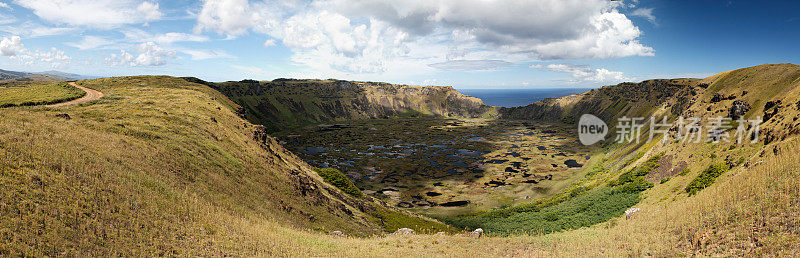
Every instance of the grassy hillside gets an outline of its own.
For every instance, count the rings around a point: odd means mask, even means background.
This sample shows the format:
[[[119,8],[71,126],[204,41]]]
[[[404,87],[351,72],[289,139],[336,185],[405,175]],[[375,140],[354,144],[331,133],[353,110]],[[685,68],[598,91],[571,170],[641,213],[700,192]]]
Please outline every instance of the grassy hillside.
[[[0,109],[0,255],[31,255],[224,256],[287,255],[300,256],[465,256],[469,255],[504,256],[691,256],[727,256],[800,256],[800,137],[800,67],[789,64],[773,64],[730,71],[701,80],[661,80],[607,87],[584,94],[551,100],[520,109],[504,110],[516,118],[570,121],[582,112],[597,111],[608,121],[623,114],[647,116],[674,115],[709,117],[735,115],[765,121],[757,143],[661,141],[635,144],[606,144],[566,190],[532,203],[449,218],[452,225],[487,229],[489,237],[476,238],[465,235],[384,235],[386,231],[408,226],[420,232],[458,231],[431,220],[391,208],[374,199],[349,195],[329,184],[308,165],[267,136],[269,129],[241,120],[238,105],[210,87],[171,77],[127,77],[80,81],[82,85],[104,92],[103,100],[65,108],[17,107]],[[332,101],[273,105],[292,115],[297,109],[344,104],[341,98]],[[418,99],[398,102],[384,93],[376,94],[366,103],[385,103],[380,107],[408,107]],[[252,86],[230,88],[246,91],[248,96],[272,97],[260,83],[242,82]],[[332,182],[354,193],[353,185],[337,174]],[[630,217],[621,216],[629,206],[641,209]],[[334,230],[344,231],[346,238],[328,234]],[[349,91],[329,90],[327,96]],[[311,84],[296,89],[314,89]],[[55,116],[66,113],[71,119]]]
[[[261,234],[262,241],[277,241],[287,248],[278,252],[285,255],[355,256],[382,256],[388,254],[395,256],[470,256],[474,255],[501,256],[584,256],[588,255],[609,256],[756,256],[764,255],[793,256],[800,254],[800,196],[800,162],[795,154],[800,150],[800,141],[794,138],[778,145],[784,152],[777,155],[769,154],[751,161],[764,161],[758,165],[737,167],[727,173],[716,183],[691,198],[675,187],[689,182],[670,179],[670,183],[658,184],[643,194],[647,197],[635,207],[642,209],[629,219],[621,217],[590,227],[545,235],[520,235],[505,237],[492,237],[477,239],[463,235],[445,236],[426,235],[371,238],[337,238],[311,233],[277,229],[266,225],[253,225],[253,229]]]
[[[702,117],[704,126],[708,126],[711,117],[732,117],[735,107],[753,105],[757,108],[744,108],[740,115],[745,119],[764,119],[763,132],[756,143],[736,143],[736,123],[726,131],[731,142],[710,143],[705,141],[708,127],[702,132],[703,141],[697,143],[673,140],[674,132],[669,134],[670,140],[663,143],[606,144],[605,156],[609,159],[616,157],[617,162],[596,164],[599,173],[587,173],[587,178],[577,182],[565,191],[552,197],[529,204],[442,219],[458,227],[482,228],[493,234],[504,235],[511,233],[547,233],[589,226],[619,215],[639,201],[639,193],[646,190],[653,184],[669,183],[670,179],[678,176],[683,184],[674,189],[685,189],[685,194],[691,196],[712,184],[730,168],[740,166],[757,155],[762,156],[770,150],[777,153],[779,149],[767,145],[800,133],[800,96],[786,93],[800,90],[800,66],[788,64],[773,64],[741,69],[724,73],[702,80],[666,80],[609,86],[587,93],[542,102],[518,109],[502,109],[504,117],[528,112],[540,119],[554,119],[569,120],[584,113],[596,114],[608,121],[612,127],[616,124],[613,119],[625,115],[631,117],[654,117],[671,116],[670,121],[675,121],[675,116]],[[608,185],[593,183],[592,179],[603,174],[611,175]],[[610,113],[606,111],[618,104],[611,104],[615,98],[624,108]],[[647,139],[649,131],[644,130],[642,138]],[[548,116],[542,109],[553,111]],[[619,164],[621,159],[629,159],[626,163]],[[760,108],[761,103],[772,103]],[[669,198],[673,196],[658,196],[657,198]]]
[[[800,142],[797,137],[800,126],[800,95],[798,91],[798,65],[776,64],[748,68],[727,72],[701,80],[697,80],[648,110],[646,105],[633,105],[637,100],[626,103],[622,112],[629,115],[657,116],[669,114],[701,117],[705,119],[715,116],[732,117],[734,108],[744,102],[752,106],[742,116],[747,119],[763,119],[765,133],[760,135],[758,143],[669,141],[644,144],[607,145],[603,160],[580,181],[563,193],[536,203],[446,219],[457,226],[482,227],[494,235],[523,232],[523,236],[497,237],[480,240],[459,236],[449,237],[423,236],[407,238],[356,239],[348,241],[328,240],[332,245],[346,246],[345,250],[302,249],[292,251],[342,255],[391,253],[405,255],[441,254],[453,255],[477,253],[514,256],[525,255],[645,255],[668,256],[705,255],[800,255],[800,209],[799,160]],[[597,103],[572,102],[563,114],[577,114],[575,107],[597,105]],[[641,209],[629,218],[619,216],[630,206]],[[627,191],[633,199],[609,197]],[[598,110],[611,106],[600,104]],[[566,231],[544,235],[540,233]]]
[[[683,98],[694,96],[703,89],[699,87],[700,79],[658,79],[645,81],[638,83],[623,83],[616,85],[607,86],[580,94],[557,98],[551,98],[522,107],[502,108],[500,112],[502,117],[508,119],[529,119],[575,123],[584,114],[593,114],[606,121],[614,121],[621,116],[634,117],[646,117],[662,108],[667,108],[673,115],[677,115],[691,104]]]
[[[95,102],[57,109],[36,107],[0,109],[0,221],[0,254],[54,255],[63,254],[193,255],[266,254],[276,250],[275,242],[262,242],[253,236],[249,223],[280,225],[287,230],[327,233],[337,229],[348,235],[365,236],[384,233],[385,229],[379,218],[369,213],[382,212],[394,214],[394,223],[409,227],[445,227],[438,223],[383,206],[369,199],[351,197],[324,183],[312,168],[280,146],[259,127],[242,120],[234,112],[236,105],[218,92],[205,86],[170,77],[124,77],[82,81],[81,85],[104,92],[105,98]],[[67,113],[72,119],[56,117],[60,113]],[[404,225],[411,220],[415,225]]]
[[[332,80],[306,80],[280,79],[273,81],[260,82],[248,80],[238,82],[208,83],[195,78],[185,78],[190,81],[206,84],[218,90],[243,107],[243,112],[248,120],[254,123],[264,125],[271,131],[279,131],[288,126],[296,126],[353,119],[362,119],[386,117],[411,114],[433,115],[448,117],[490,117],[496,114],[494,108],[483,104],[481,100],[460,94],[451,87],[394,85],[385,83],[359,82]]]
[[[80,98],[87,93],[64,82],[53,83],[55,82],[13,82],[0,85],[0,107],[25,106],[42,105],[63,102]]]

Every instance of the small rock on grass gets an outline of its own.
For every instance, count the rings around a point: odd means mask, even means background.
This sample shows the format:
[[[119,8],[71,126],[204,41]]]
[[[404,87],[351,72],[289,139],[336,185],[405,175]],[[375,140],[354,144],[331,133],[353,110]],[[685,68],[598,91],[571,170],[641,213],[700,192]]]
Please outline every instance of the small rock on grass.
[[[393,234],[400,235],[411,235],[415,234],[414,230],[407,228],[400,228]]]

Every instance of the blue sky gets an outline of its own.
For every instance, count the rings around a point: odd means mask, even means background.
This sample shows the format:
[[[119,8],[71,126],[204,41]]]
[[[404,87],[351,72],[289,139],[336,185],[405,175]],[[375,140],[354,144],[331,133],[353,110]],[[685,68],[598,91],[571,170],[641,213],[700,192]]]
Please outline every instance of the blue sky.
[[[460,88],[542,88],[565,87],[584,88],[654,78],[703,77],[723,71],[766,63],[796,62],[800,56],[800,3],[796,1],[654,1],[562,0],[513,1],[487,0],[207,0],[203,1],[185,0],[166,1],[144,0],[0,0],[0,69],[34,72],[52,70],[88,75],[107,76],[150,74],[193,76],[212,81],[238,80],[248,78],[263,80],[279,78],[330,78],[424,85],[450,85]]]

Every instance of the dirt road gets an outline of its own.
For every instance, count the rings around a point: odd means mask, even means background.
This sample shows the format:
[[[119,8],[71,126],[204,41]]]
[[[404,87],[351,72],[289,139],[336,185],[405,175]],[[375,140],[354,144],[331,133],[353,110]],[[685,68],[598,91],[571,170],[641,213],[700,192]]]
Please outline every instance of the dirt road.
[[[97,100],[103,97],[103,93],[95,90],[80,86],[74,82],[69,82],[69,84],[82,90],[86,92],[86,95],[78,99],[66,102],[49,105],[45,106],[50,108],[60,107],[84,103],[92,101]]]

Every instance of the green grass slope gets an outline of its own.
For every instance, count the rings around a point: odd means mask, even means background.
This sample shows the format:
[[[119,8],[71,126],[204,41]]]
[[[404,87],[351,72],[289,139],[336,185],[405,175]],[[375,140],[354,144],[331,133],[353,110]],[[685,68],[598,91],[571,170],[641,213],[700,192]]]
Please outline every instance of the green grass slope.
[[[368,199],[353,198],[324,183],[312,168],[280,146],[260,128],[243,120],[233,112],[237,106],[215,90],[177,78],[162,77],[127,77],[80,81],[81,85],[104,92],[105,97],[98,101],[58,110],[37,107],[0,109],[0,254],[9,255],[182,255],[268,254],[277,248],[270,242],[258,242],[248,224],[277,225],[291,230],[326,232],[338,230],[352,236],[382,234],[385,230],[379,219],[369,213],[390,209]],[[421,217],[420,225],[444,225]],[[395,210],[390,210],[407,219],[417,217]],[[68,113],[71,119],[56,117],[59,113]]]
[[[87,93],[64,82],[13,82],[0,85],[0,107],[44,105],[63,102],[77,99],[82,97]]]

